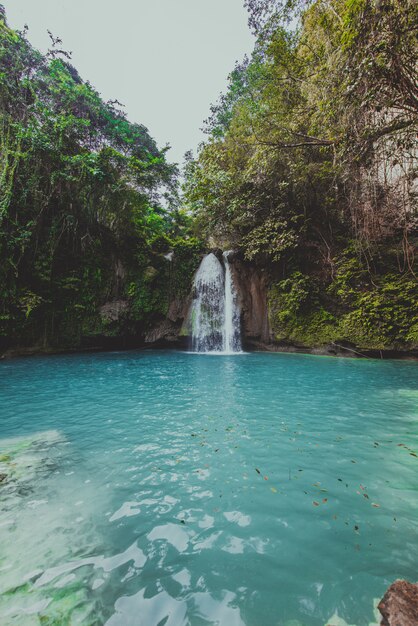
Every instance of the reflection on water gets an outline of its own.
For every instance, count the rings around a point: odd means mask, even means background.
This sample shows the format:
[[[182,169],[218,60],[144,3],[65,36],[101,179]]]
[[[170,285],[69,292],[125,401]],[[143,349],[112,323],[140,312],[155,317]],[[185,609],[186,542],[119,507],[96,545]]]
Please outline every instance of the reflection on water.
[[[417,365],[409,363],[340,360],[293,355],[252,354],[234,357],[142,352],[24,359],[0,364],[0,510],[0,624],[70,624],[120,626],[195,626],[360,625],[376,622],[372,604],[396,577],[415,578],[418,557],[416,503]]]

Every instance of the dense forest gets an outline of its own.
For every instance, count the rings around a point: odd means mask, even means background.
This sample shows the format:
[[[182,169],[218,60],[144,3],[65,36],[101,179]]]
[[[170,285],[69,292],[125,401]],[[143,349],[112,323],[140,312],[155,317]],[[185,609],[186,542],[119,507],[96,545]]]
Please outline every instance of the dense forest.
[[[205,126],[207,138],[195,157],[188,153],[181,187],[178,168],[167,161],[166,148],[159,149],[144,126],[128,122],[117,101],[105,103],[92,86],[81,78],[58,40],[51,35],[51,50],[43,56],[30,45],[26,33],[9,29],[3,10],[0,14],[0,269],[1,275],[0,338],[3,348],[20,345],[45,349],[94,345],[98,337],[125,338],[129,344],[138,343],[186,297],[202,253],[209,248],[234,249],[242,259],[267,275],[269,317],[272,340],[311,346],[348,341],[363,349],[410,349],[418,346],[418,229],[416,167],[417,98],[416,67],[418,8],[414,0],[245,0],[256,41],[253,55],[236,64],[230,75],[228,91],[213,105]]]
[[[128,121],[117,102],[105,102],[89,83],[82,80],[59,40],[51,34],[51,50],[44,57],[29,44],[25,32],[15,32],[8,27],[3,9],[0,14],[0,284],[1,288],[0,335],[3,346],[36,346],[42,349],[80,346],[84,336],[95,342],[98,336],[139,338],[157,316],[166,314],[168,299],[177,292],[182,293],[191,280],[201,244],[188,234],[190,220],[179,207],[177,185],[177,168],[166,161],[166,149],[159,150],[145,127]],[[163,256],[171,249],[180,263],[173,268]]]
[[[338,0],[292,1],[247,0],[251,26],[258,37],[253,56],[236,65],[230,76],[229,89],[213,107],[205,126],[209,137],[196,160],[189,160],[185,199],[200,229],[220,245],[238,248],[247,260],[266,268],[269,275],[269,311],[274,340],[292,340],[310,346],[346,339],[362,347],[412,346],[418,344],[418,299],[416,145],[418,98],[416,76],[418,5],[410,0]]]

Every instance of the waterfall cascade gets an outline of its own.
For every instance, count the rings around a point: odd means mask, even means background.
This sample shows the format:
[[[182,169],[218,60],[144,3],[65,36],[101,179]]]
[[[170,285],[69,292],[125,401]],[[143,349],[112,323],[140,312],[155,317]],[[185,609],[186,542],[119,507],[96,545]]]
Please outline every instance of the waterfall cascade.
[[[241,352],[242,347],[241,342],[240,312],[237,300],[237,296],[230,265],[228,258],[230,251],[223,252],[223,256],[225,267],[225,302],[224,339],[224,350],[227,352]]]
[[[224,266],[212,252],[205,256],[196,274],[194,284],[194,292],[192,310],[192,349],[196,352],[236,353],[241,351],[240,313],[231,269],[228,257],[230,253],[224,251],[223,256]]]

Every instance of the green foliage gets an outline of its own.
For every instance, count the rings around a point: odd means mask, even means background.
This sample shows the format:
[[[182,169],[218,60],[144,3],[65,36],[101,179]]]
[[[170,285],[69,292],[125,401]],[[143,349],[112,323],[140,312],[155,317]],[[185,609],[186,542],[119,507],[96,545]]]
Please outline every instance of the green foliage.
[[[409,346],[416,343],[416,239],[416,170],[413,166],[417,124],[416,45],[417,2],[394,0],[367,2],[363,0],[246,0],[250,25],[258,38],[253,55],[235,68],[230,77],[229,88],[213,108],[208,126],[209,138],[186,168],[185,205],[196,217],[195,231],[221,247],[226,242],[241,252],[242,257],[267,269],[270,280],[270,312],[275,336],[314,345],[345,339],[364,347]]]
[[[153,242],[153,249],[159,251],[159,254],[153,253],[152,258],[152,264],[138,271],[132,271],[127,282],[125,295],[130,301],[129,319],[134,324],[140,322],[148,329],[155,321],[156,317],[165,317],[168,313],[170,303],[177,301],[181,301],[189,294],[193,276],[197,269],[204,251],[202,242],[192,237],[184,238],[178,237],[174,239],[164,236],[164,238]]]
[[[306,346],[319,346],[329,343],[336,338],[336,327],[337,321],[334,315],[324,309],[320,302],[320,292],[318,283],[309,276],[295,271],[290,277],[271,286],[269,294],[270,309],[269,314],[273,332],[276,340],[290,340]]]
[[[84,334],[140,334],[168,312],[169,303],[185,297],[203,251],[203,242],[239,250],[241,257],[267,269],[270,279],[270,312],[275,336],[313,345],[345,339],[364,347],[417,344],[415,239],[416,225],[413,156],[417,117],[416,62],[417,2],[346,0],[246,0],[251,26],[258,37],[254,53],[231,71],[228,90],[212,108],[206,129],[209,136],[196,158],[187,158],[183,202],[180,209],[176,167],[166,162],[166,148],[160,151],[144,126],[130,123],[115,102],[106,102],[70,63],[68,55],[54,48],[45,57],[31,47],[24,34],[9,29],[0,10],[0,336],[9,342],[79,345]],[[117,320],[99,315],[101,304],[120,299],[130,304]]]
[[[364,349],[373,349],[413,347],[418,345],[418,282],[412,274],[401,275],[390,273],[377,276],[371,276],[358,258],[350,255],[350,249],[337,261],[338,271],[333,281],[329,284],[326,292],[320,289],[318,282],[311,276],[296,271],[290,277],[271,286],[269,297],[270,305],[270,318],[273,332],[277,340],[289,339],[307,346],[319,346],[343,340],[351,342]]]
[[[175,199],[177,169],[166,162],[165,149],[160,151],[144,126],[130,123],[114,102],[104,102],[90,84],[82,80],[66,54],[54,49],[44,56],[32,48],[24,33],[15,33],[8,26],[0,13],[0,336],[9,342],[79,345],[83,333],[90,328],[98,332],[113,333],[115,327],[99,317],[98,308],[106,301],[121,298],[125,293],[125,280],[131,281],[130,274],[136,273],[136,291],[131,293],[135,319],[139,320],[163,310],[162,297],[153,292],[155,282],[149,278],[146,268],[153,264],[159,242],[165,239],[165,249],[179,245],[183,251],[184,236],[189,237],[189,225],[176,207],[163,208],[163,197]]]
[[[245,259],[250,260],[259,257],[267,250],[271,251],[269,255],[272,261],[277,262],[281,260],[286,252],[290,250],[294,251],[298,243],[298,235],[292,225],[282,219],[278,219],[268,218],[263,224],[253,229],[243,240],[243,244],[245,251]]]
[[[388,345],[397,347],[407,345],[417,345],[418,311],[418,283],[414,276],[400,276],[393,273],[381,276],[373,289],[355,294],[351,306],[353,310],[348,313],[341,319],[340,332],[343,337],[353,340],[362,347],[383,348]]]

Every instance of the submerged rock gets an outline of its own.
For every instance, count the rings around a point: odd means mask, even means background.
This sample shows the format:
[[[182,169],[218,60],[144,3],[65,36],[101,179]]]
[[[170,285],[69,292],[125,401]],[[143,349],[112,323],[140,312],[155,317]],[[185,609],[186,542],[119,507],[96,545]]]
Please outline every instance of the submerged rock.
[[[19,437],[0,440],[0,485],[4,486],[9,495],[22,494],[25,488],[39,476],[50,473],[56,467],[51,451],[58,443],[65,441],[63,435],[57,431],[48,431],[41,433],[35,433],[26,437]],[[9,503],[3,502],[1,507],[8,507]]]
[[[96,569],[107,562],[99,557],[85,560],[74,561],[74,545],[79,555],[89,550],[88,537],[89,521],[82,527],[80,519],[74,519],[74,500],[71,496],[75,489],[78,497],[87,501],[90,495],[89,490],[82,495],[82,489],[88,489],[84,482],[74,488],[74,476],[67,478],[63,471],[58,469],[65,458],[67,448],[65,438],[59,431],[53,430],[20,437],[0,439],[0,515],[1,519],[0,548],[0,625],[33,626],[47,626],[82,625],[97,626],[104,623],[100,601],[92,592],[92,580],[97,577]],[[89,572],[82,566],[87,563],[98,567]],[[50,578],[51,573],[61,568],[63,573]],[[86,506],[82,515],[87,517]]]
[[[378,608],[383,618],[380,626],[418,626],[418,584],[413,584],[403,580],[398,580],[389,587],[380,603],[379,602]]]

